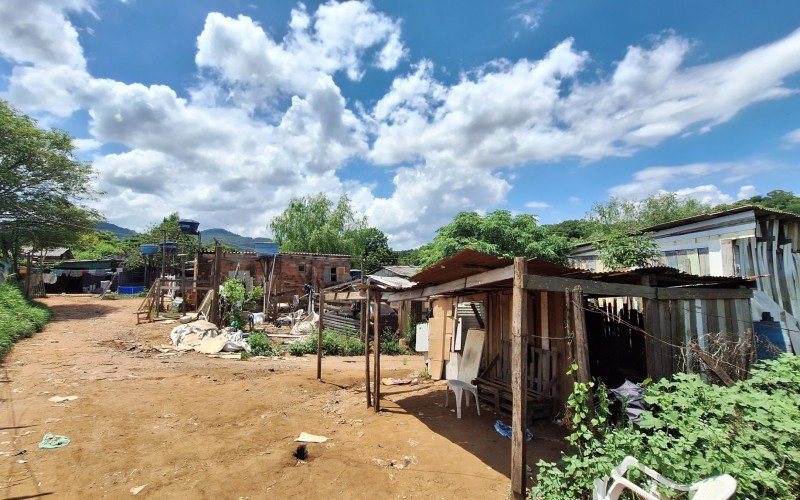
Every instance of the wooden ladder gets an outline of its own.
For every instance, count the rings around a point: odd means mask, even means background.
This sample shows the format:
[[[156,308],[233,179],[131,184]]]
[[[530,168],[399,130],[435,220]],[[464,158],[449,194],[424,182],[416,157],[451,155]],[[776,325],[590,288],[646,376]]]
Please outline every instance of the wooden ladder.
[[[137,318],[137,324],[141,324],[144,319],[148,322],[153,322],[152,312],[155,305],[158,290],[160,290],[160,278],[154,281],[146,296],[136,312]]]

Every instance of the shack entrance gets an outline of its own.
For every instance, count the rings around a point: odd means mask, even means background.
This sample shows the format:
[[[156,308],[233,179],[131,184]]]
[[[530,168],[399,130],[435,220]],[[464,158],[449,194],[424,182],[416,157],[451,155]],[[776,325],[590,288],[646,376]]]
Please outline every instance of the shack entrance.
[[[641,301],[630,298],[615,298],[609,299],[589,300],[586,309],[586,323],[591,377],[602,380],[608,388],[618,387],[627,380],[637,384],[647,379],[647,365],[645,336],[642,330],[644,326],[644,317],[639,310]]]

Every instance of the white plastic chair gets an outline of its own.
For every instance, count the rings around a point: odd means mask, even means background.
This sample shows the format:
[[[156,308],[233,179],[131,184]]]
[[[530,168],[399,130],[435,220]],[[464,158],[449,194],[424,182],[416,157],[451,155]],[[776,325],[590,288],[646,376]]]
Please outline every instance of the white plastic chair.
[[[660,498],[655,491],[656,483],[652,484],[651,492],[646,490],[627,479],[624,475],[630,467],[635,467],[654,480],[659,484],[671,489],[686,492],[691,500],[725,500],[730,498],[736,493],[737,483],[735,479],[727,474],[710,478],[688,485],[679,484],[667,479],[654,470],[642,465],[634,457],[626,456],[619,466],[611,471],[612,485],[608,487],[609,477],[594,480],[593,500],[617,500],[625,489],[629,489],[641,498],[648,500],[659,500]]]
[[[474,396],[477,414],[480,415],[480,406],[477,386],[471,382],[477,378],[483,349],[485,335],[485,331],[480,329],[469,329],[467,334],[462,356],[459,362],[457,379],[447,379],[448,388],[446,392],[445,408],[449,402],[449,393],[451,389],[454,393],[456,402],[456,410],[457,418],[461,419],[461,403],[462,395],[464,395],[466,406],[469,406],[469,393]]]

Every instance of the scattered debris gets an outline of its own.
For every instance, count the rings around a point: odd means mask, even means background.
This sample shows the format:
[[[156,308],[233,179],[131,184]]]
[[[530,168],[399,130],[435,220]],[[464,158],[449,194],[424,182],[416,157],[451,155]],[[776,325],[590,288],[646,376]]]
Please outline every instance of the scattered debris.
[[[160,346],[153,348],[165,354],[174,350],[180,351],[193,350],[206,354],[215,354],[223,351],[228,352],[249,351],[250,347],[245,333],[232,328],[225,328],[220,331],[214,324],[204,320],[198,320],[173,328],[170,334],[171,346]]]
[[[495,430],[500,434],[506,438],[511,439],[512,434],[512,430],[511,426],[504,424],[501,420],[497,420],[494,425]],[[530,429],[526,429],[526,441],[532,441],[533,437],[533,433]]]
[[[129,490],[131,494],[136,495],[142,491],[147,485],[145,484],[146,485],[142,485],[130,488],[130,490]]]
[[[389,386],[394,385],[404,385],[411,384],[413,380],[409,379],[386,378],[385,378],[383,379],[382,380],[382,384],[385,385]]]
[[[29,462],[26,460],[20,460],[22,459],[18,460],[17,461],[18,464],[24,464]]]
[[[315,435],[304,432],[300,432],[302,433],[294,440],[295,442],[314,443],[322,443],[327,442],[329,438],[322,436]]]
[[[42,440],[38,446],[42,449],[51,449],[63,447],[70,443],[70,439],[65,436],[56,435],[48,433],[43,436]]]
[[[69,396],[54,396],[50,398],[49,399],[50,402],[60,403],[61,402],[71,401],[79,399],[79,397],[75,395],[71,395]]]
[[[387,460],[383,460],[375,458],[372,459],[373,463],[381,467],[391,467],[397,470],[402,470],[410,465],[417,464],[418,462],[415,456],[403,456],[402,458],[397,460],[393,459]]]

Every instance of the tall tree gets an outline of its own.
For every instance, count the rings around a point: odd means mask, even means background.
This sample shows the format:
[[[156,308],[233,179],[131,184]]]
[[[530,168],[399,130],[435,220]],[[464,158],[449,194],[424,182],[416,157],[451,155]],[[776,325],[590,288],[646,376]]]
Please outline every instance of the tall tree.
[[[100,214],[81,205],[95,194],[91,184],[92,169],[90,164],[80,161],[75,157],[72,139],[66,131],[54,129],[48,130],[39,128],[34,120],[0,100],[0,256],[7,258],[16,252],[20,244],[29,244],[38,248],[61,245],[69,245],[77,241],[81,234],[91,230],[103,219]]]
[[[571,248],[569,241],[565,238],[554,234],[538,224],[535,216],[527,214],[512,216],[511,212],[504,210],[497,210],[482,216],[475,212],[462,212],[456,215],[453,221],[439,229],[433,241],[420,249],[421,265],[428,265],[458,251],[468,247],[482,252],[505,257],[523,256],[539,258],[555,262],[564,262]]]
[[[368,226],[366,218],[358,216],[348,197],[344,195],[335,203],[323,193],[312,196],[293,198],[283,213],[271,220],[270,227],[282,252],[336,253],[351,255],[353,266],[361,266],[361,256],[366,253],[365,272],[371,272],[385,265],[396,263],[396,254],[389,248],[387,236],[376,228]]]
[[[800,197],[791,192],[780,190],[774,190],[769,192],[764,196],[758,195],[745,200],[738,201],[733,205],[757,205],[766,208],[793,213],[800,216]]]

